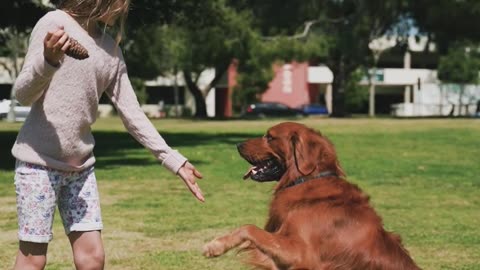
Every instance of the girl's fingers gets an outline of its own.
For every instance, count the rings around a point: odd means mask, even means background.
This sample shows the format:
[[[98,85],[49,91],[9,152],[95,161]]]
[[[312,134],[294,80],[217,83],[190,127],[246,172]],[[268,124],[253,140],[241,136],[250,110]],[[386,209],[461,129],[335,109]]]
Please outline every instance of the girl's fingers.
[[[52,31],[48,31],[45,37],[44,41],[45,43],[50,41],[54,35],[58,33],[59,31],[63,31],[62,32],[59,36],[60,37],[63,35],[64,31],[63,32],[64,28],[63,26],[60,26],[58,30]]]
[[[54,45],[65,35],[65,32],[62,30],[57,30],[53,35],[51,39],[50,40],[53,46]]]
[[[204,177],[203,176],[198,170],[194,168],[193,170],[193,174],[198,178],[200,179]]]
[[[192,191],[195,197],[199,200],[203,202],[206,200],[204,198],[202,192],[198,186],[199,185],[195,185],[193,190]]]
[[[61,51],[63,47],[68,40],[68,35],[64,33],[54,46],[55,49],[60,49]]]
[[[46,43],[50,40],[53,35],[53,34],[54,33],[49,31],[46,35],[44,41]]]
[[[68,39],[63,46],[62,45],[61,51],[65,53],[68,48],[69,48],[71,43],[69,39]]]
[[[54,46],[64,34],[65,32],[62,30],[56,30],[47,41],[47,47],[51,48],[55,47]]]
[[[185,165],[185,168],[190,169],[195,177],[199,178],[199,179],[203,178],[202,174],[189,162],[188,161]]]
[[[196,182],[196,179],[202,177],[201,173],[195,169],[193,165],[188,162],[186,163],[185,163],[183,168],[179,171],[179,175],[183,180],[187,187],[190,191],[199,201],[204,202],[205,200],[201,190],[199,186]]]
[[[194,181],[187,180],[187,186],[192,193],[199,201],[204,202],[205,200],[204,198],[201,190],[197,183],[196,183],[194,179],[191,179]]]

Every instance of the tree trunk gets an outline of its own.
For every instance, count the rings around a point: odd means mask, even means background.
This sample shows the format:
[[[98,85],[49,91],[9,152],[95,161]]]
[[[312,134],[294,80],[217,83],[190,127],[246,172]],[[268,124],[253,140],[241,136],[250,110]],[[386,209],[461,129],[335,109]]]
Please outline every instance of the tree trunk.
[[[195,108],[196,106],[195,115],[193,115],[197,118],[206,118],[207,116],[206,106],[206,102],[204,97],[200,89],[193,81],[190,72],[186,70],[183,71],[184,75],[185,81],[189,90],[193,96],[195,101]]]
[[[189,89],[195,100],[196,111],[194,116],[197,118],[206,118],[207,116],[206,103],[205,98],[211,89],[214,88],[228,69],[230,63],[225,63],[215,69],[215,76],[213,80],[206,87],[203,92],[196,84],[193,80],[190,71],[186,70],[183,71],[186,84],[188,89]]]

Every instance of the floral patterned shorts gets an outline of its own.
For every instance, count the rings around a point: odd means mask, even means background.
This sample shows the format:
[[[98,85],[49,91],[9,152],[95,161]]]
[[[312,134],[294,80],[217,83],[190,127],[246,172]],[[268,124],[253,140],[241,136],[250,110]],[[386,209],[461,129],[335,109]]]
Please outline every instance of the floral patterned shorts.
[[[65,231],[67,235],[73,231],[88,231],[101,230],[103,227],[101,217],[99,198],[96,180],[93,167],[87,169],[79,172],[67,172],[51,169],[43,166],[32,164],[17,160],[15,172],[15,182],[18,220],[19,228],[18,234],[19,240],[23,241],[39,243],[47,243],[53,238],[52,229],[54,214],[57,203],[60,214],[62,219]]]

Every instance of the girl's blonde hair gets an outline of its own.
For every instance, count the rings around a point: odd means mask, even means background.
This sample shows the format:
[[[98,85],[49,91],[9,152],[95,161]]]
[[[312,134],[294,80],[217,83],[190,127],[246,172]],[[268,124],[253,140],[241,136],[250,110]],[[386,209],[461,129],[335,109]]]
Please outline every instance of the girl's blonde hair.
[[[118,19],[116,21],[117,31],[116,40],[119,44],[121,40],[124,33],[125,25],[126,18],[129,10],[130,0],[62,0],[57,6],[61,9],[70,14],[71,16],[80,21],[96,21],[101,18],[108,15],[114,16],[118,15]],[[113,9],[111,8],[117,3],[121,3],[117,8]]]

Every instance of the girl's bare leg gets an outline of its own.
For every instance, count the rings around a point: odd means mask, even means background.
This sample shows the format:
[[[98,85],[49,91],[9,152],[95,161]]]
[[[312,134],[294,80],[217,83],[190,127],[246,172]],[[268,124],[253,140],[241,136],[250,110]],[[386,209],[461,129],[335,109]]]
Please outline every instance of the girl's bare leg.
[[[72,232],[68,235],[72,248],[74,258],[74,262],[77,270],[82,270],[86,269],[91,270],[104,270],[105,255],[100,231],[88,231],[86,232]]]
[[[13,270],[44,270],[46,263],[46,257],[48,245],[47,243],[37,243],[21,241],[19,243],[19,248],[16,259],[15,264]]]

